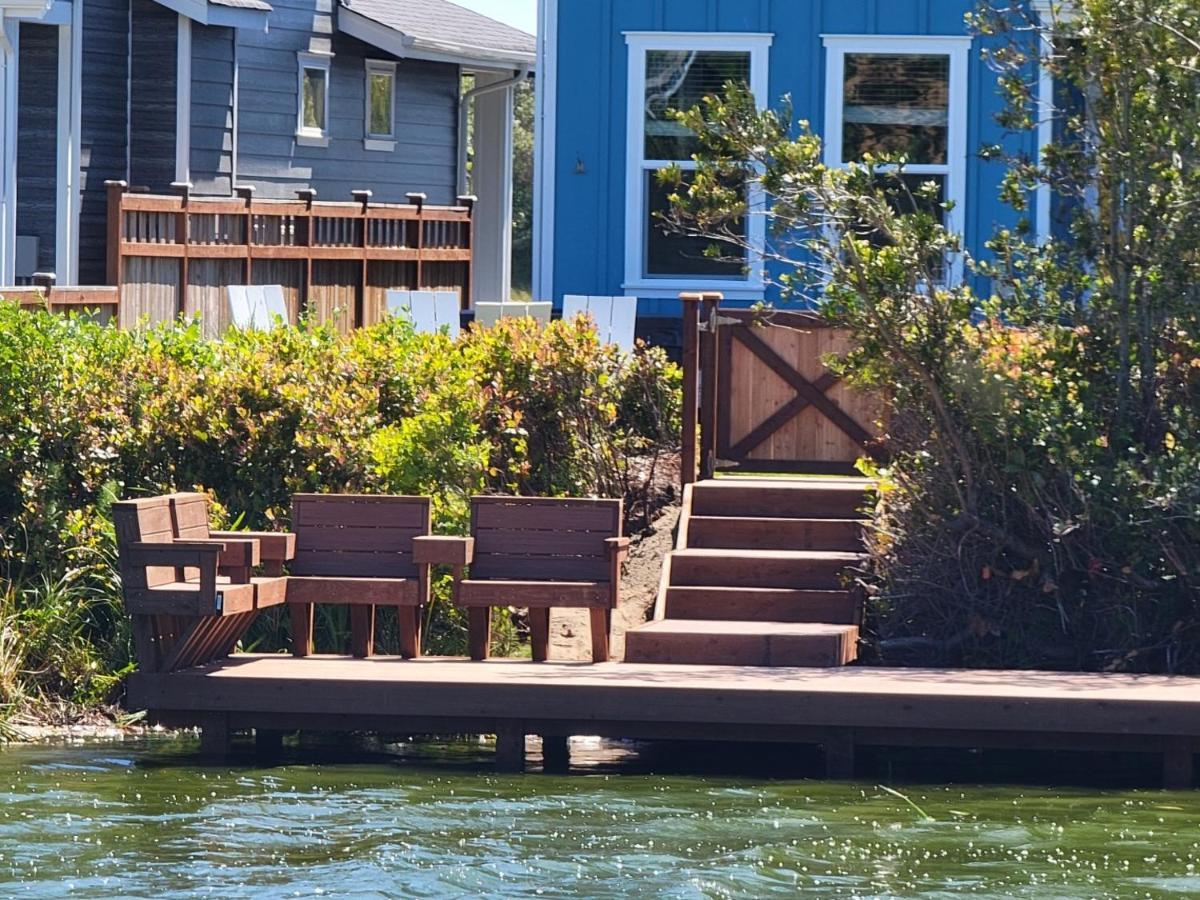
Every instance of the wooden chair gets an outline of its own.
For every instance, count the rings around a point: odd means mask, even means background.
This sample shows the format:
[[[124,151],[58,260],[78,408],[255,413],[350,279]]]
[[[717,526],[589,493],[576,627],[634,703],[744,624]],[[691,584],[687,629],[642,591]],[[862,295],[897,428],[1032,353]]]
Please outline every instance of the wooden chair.
[[[256,618],[261,607],[270,603],[270,597],[258,598],[260,588],[248,573],[260,560],[259,542],[252,538],[184,540],[177,536],[172,508],[173,495],[116,502],[113,513],[125,606],[132,618],[136,654],[142,672],[167,672],[205,663],[229,654]]]
[[[611,614],[619,604],[621,569],[630,542],[622,535],[623,505],[621,500],[505,497],[477,497],[472,499],[471,543],[464,544],[463,565],[454,566],[454,601],[468,610],[470,654],[475,661],[488,658],[492,607],[509,606],[528,609],[534,661],[547,660],[551,608],[589,608],[593,662],[608,661],[610,654]],[[463,578],[463,566],[469,564],[469,578]]]
[[[386,296],[389,313],[405,317],[412,322],[415,330],[420,333],[437,333],[445,329],[451,339],[458,338],[461,328],[459,293],[451,291],[388,291]]]
[[[599,340],[606,344],[615,344],[624,352],[631,353],[636,347],[635,332],[636,328],[637,298],[620,296],[612,297],[569,295],[564,297],[563,319],[572,319],[585,313],[594,321]]]
[[[297,494],[292,501],[292,530],[296,537],[295,558],[290,564],[286,598],[291,618],[293,654],[305,657],[313,652],[314,607],[318,604],[347,605],[350,609],[352,654],[363,659],[374,654],[375,607],[389,606],[397,609],[401,655],[410,659],[420,655],[420,612],[429,600],[429,564],[415,560],[414,539],[431,533],[431,500],[426,497]]]

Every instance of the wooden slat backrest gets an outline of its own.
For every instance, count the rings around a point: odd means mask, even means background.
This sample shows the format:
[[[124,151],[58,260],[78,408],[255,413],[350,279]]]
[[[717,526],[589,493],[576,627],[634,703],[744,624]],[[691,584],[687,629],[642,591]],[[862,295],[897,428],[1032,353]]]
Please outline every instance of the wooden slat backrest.
[[[118,502],[113,505],[113,517],[122,579],[126,590],[143,590],[176,581],[176,569],[168,567],[129,566],[127,558],[128,547],[135,542],[168,543],[174,539],[173,526],[169,496],[163,496]]]
[[[470,578],[546,581],[610,582],[612,569],[605,539],[621,536],[623,501],[509,497],[477,497],[472,500],[472,534],[475,540],[474,560],[470,572]]]
[[[431,500],[423,497],[297,494],[292,499],[292,530],[296,535],[296,553],[289,570],[294,575],[393,578],[418,577],[418,569],[413,560],[413,538],[431,533]]]
[[[182,540],[206,540],[210,538],[209,507],[208,496],[200,493],[178,493],[170,496],[175,537]]]

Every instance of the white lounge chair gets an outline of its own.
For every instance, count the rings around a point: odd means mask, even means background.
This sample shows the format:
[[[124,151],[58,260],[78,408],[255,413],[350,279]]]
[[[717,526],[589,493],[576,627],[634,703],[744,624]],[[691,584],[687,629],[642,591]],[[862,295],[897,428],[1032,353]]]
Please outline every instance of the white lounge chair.
[[[445,329],[452,339],[460,334],[460,300],[457,292],[411,291],[393,290],[386,293],[389,314],[403,316],[411,321],[416,331],[422,333],[436,333]]]
[[[596,296],[568,295],[564,298],[563,316],[567,320],[585,313],[591,317],[595,324],[600,342],[614,344],[626,352],[633,352],[635,345],[637,298],[620,296]]]
[[[275,327],[276,317],[281,318],[284,324],[289,324],[290,318],[282,285],[230,285],[226,288],[229,305],[232,325],[243,330],[268,331]]]
[[[501,318],[509,318],[532,317],[542,325],[549,324],[552,313],[552,302],[519,302],[510,301],[506,302],[475,302],[475,321],[482,326],[487,327],[494,326]]]

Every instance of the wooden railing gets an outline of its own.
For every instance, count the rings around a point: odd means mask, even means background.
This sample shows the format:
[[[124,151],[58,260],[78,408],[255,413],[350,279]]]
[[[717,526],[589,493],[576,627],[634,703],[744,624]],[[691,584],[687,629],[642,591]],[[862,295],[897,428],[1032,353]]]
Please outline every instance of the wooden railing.
[[[17,301],[23,309],[48,309],[53,312],[92,312],[103,322],[108,322],[117,316],[119,297],[116,287],[60,287],[42,285],[34,286],[0,287],[0,298]]]
[[[423,194],[409,194],[409,204],[372,204],[370,191],[355,191],[353,202],[318,201],[314,191],[302,192],[299,200],[255,200],[251,189],[240,189],[238,198],[191,197],[183,185],[178,196],[131,193],[124,182],[108,182],[108,273],[110,284],[121,287],[120,322],[125,327],[142,320],[161,321],[182,314],[199,314],[206,333],[219,333],[229,322],[224,288],[232,284],[282,284],[292,320],[305,311],[344,330],[377,322],[385,315],[387,290],[457,290],[465,303],[471,287],[474,198],[459,198],[460,206],[446,207],[428,205]]]

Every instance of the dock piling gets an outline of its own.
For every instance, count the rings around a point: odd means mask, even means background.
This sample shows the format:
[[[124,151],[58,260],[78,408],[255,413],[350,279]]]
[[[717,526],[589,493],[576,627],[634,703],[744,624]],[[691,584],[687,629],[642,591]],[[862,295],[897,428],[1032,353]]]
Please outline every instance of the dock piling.
[[[508,774],[516,774],[525,772],[525,733],[523,728],[514,725],[499,729],[496,735],[496,768],[498,772]]]

